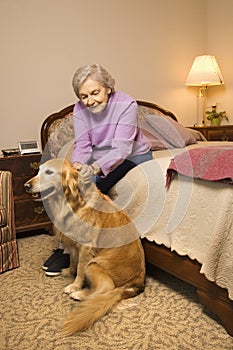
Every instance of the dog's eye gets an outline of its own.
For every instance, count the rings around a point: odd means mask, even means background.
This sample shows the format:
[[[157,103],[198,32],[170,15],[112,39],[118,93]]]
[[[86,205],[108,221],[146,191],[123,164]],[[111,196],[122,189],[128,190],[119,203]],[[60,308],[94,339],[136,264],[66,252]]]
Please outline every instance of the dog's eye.
[[[53,171],[49,170],[46,170],[45,173],[49,175],[53,174]]]

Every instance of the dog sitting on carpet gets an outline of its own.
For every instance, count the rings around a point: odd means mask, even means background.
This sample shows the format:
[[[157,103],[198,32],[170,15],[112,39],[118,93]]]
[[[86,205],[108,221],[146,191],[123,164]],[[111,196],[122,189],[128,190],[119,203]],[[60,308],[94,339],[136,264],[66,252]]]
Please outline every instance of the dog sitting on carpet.
[[[69,335],[85,330],[113,308],[120,300],[133,297],[144,291],[145,283],[145,262],[144,253],[137,229],[127,214],[118,207],[110,198],[99,191],[93,182],[85,184],[79,172],[66,159],[51,159],[41,165],[37,175],[25,183],[25,190],[32,195],[35,200],[42,200],[48,214],[60,236],[60,240],[70,249],[71,257],[70,269],[73,273],[77,263],[77,275],[73,283],[65,287],[65,293],[69,294],[73,299],[80,301],[75,311],[70,313],[63,326],[64,334]]]

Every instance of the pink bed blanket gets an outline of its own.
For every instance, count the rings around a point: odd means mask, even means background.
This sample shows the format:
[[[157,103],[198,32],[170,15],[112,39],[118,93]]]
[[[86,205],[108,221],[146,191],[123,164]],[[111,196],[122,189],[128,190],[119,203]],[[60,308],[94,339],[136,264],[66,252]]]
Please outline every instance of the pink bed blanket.
[[[167,170],[166,187],[168,188],[172,180],[176,173],[184,175],[189,177],[212,181],[220,181],[228,183],[232,185],[233,183],[233,147],[209,146],[211,147],[206,147],[196,148],[183,152],[172,159],[169,166]]]

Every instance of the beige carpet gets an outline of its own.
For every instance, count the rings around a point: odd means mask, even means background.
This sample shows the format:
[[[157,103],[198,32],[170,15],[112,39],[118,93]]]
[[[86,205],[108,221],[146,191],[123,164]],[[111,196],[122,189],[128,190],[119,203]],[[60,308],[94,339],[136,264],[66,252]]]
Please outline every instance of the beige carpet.
[[[60,332],[60,326],[66,315],[78,303],[62,292],[64,287],[72,281],[67,277],[46,277],[41,268],[42,263],[49,255],[54,245],[54,238],[46,235],[39,235],[18,240],[20,259],[20,267],[0,275],[0,317],[1,323],[0,350],[111,350],[153,350],[157,349],[202,350],[233,350],[233,338],[228,335],[217,319],[210,314],[203,312],[202,306],[198,302],[194,289],[190,286],[164,273],[158,273],[157,279],[148,278],[147,285],[144,293],[135,298],[123,303],[95,324],[92,329],[71,337],[64,337]]]

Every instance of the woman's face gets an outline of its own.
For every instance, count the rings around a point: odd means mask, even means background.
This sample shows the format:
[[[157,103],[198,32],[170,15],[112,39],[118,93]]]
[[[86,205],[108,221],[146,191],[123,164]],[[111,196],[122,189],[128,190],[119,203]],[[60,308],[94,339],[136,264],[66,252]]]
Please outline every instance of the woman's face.
[[[105,108],[107,104],[111,90],[110,88],[106,88],[99,82],[90,78],[87,78],[80,87],[79,90],[79,97],[80,99],[87,108],[88,109],[94,114],[96,114],[102,112]]]

